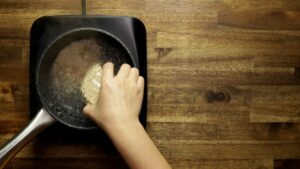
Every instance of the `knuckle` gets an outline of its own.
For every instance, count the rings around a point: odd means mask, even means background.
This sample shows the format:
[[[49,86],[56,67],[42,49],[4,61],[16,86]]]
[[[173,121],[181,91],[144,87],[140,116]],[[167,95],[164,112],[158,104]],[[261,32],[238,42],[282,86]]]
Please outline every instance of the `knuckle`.
[[[126,63],[125,63],[122,65],[122,67],[128,69],[132,67],[128,64]]]
[[[135,73],[139,74],[139,70],[136,68],[134,66],[131,70],[134,72],[137,72]]]

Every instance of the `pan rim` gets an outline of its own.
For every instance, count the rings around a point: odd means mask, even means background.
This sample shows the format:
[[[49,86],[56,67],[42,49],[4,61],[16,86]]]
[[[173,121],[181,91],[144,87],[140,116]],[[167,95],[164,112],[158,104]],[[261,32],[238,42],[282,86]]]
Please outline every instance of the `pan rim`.
[[[78,126],[71,124],[68,123],[62,120],[58,117],[53,114],[46,105],[47,102],[44,99],[41,94],[40,89],[38,86],[39,73],[37,72],[40,72],[41,64],[50,48],[58,41],[63,37],[76,32],[83,31],[92,31],[105,34],[106,35],[112,38],[118,42],[127,52],[128,53],[134,67],[137,67],[137,64],[133,58],[134,58],[132,54],[128,48],[119,38],[112,34],[104,30],[95,28],[77,28],[73,29],[63,33],[50,42],[45,49],[41,55],[41,59],[39,59],[36,73],[35,87],[36,85],[38,95],[43,107],[51,117],[52,117],[57,121],[62,124],[68,127],[80,130],[93,130],[98,128],[98,126],[86,127]]]

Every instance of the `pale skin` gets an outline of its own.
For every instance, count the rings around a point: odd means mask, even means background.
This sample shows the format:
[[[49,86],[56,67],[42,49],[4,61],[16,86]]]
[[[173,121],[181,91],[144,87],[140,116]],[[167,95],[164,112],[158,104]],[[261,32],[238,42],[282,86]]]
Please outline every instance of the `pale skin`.
[[[117,75],[113,74],[114,66],[112,63],[109,62],[104,64],[102,74],[101,87],[98,100],[95,105],[88,104],[88,105],[84,107],[84,113],[98,124],[108,135],[117,149],[131,169],[171,169],[169,164],[156,147],[148,135],[139,121],[139,115],[141,108],[144,90],[144,78],[139,75],[138,69],[134,68],[127,64],[122,65]]]

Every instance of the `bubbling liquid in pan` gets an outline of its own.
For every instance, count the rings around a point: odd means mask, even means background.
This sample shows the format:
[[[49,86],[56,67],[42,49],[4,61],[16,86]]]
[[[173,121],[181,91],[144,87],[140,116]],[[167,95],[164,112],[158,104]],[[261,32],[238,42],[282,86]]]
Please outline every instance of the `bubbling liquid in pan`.
[[[100,90],[101,70],[101,63],[100,59],[103,52],[103,49],[94,38],[89,38],[91,39],[86,39],[75,41],[70,44],[61,50],[57,56],[53,64],[51,71],[51,78],[53,95],[57,101],[62,103],[64,108],[67,108],[69,101],[79,97],[84,97],[87,102],[94,103],[97,99],[98,94]]]
[[[50,77],[49,96],[53,102],[48,106],[60,116],[68,117],[67,120],[72,116],[78,119],[82,118],[82,108],[87,103],[95,104],[98,98],[100,90],[102,67],[103,63],[110,62],[114,63],[114,74],[118,71],[122,63],[128,63],[129,54],[119,43],[108,38],[99,36],[75,41],[64,47],[58,54],[55,59],[51,68]]]

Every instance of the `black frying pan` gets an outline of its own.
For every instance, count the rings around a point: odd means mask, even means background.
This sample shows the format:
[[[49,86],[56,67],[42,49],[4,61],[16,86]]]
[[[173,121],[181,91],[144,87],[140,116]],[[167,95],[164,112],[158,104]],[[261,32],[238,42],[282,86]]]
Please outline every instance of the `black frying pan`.
[[[113,35],[101,30],[92,28],[79,28],[67,32],[63,34],[56,39],[47,47],[38,63],[36,75],[36,85],[39,97],[44,107],[38,112],[35,118],[31,121],[29,125],[18,134],[14,138],[1,148],[0,153],[0,168],[3,168],[16,153],[20,150],[34,137],[43,130],[57,121],[69,127],[84,130],[89,130],[97,128],[96,124],[83,115],[82,110],[86,103],[86,101],[80,93],[74,97],[64,99],[65,101],[58,100],[53,94],[53,89],[51,86],[51,80],[50,73],[54,62],[59,52],[65,47],[74,41],[91,38],[97,39],[102,42],[102,45],[107,45],[108,47],[101,56],[101,64],[110,61],[115,64],[115,74],[119,69],[122,63],[127,63],[133,66],[137,66],[133,61],[131,53],[121,41]]]

